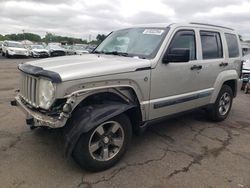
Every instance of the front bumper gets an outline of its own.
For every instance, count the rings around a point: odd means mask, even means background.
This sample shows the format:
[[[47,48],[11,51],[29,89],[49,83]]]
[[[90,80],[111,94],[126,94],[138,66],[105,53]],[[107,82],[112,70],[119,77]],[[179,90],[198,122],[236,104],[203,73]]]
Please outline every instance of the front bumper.
[[[47,53],[33,53],[33,57],[49,57],[49,54]]]
[[[66,52],[62,51],[52,51],[50,54],[50,56],[54,57],[57,56],[65,56],[66,54]]]
[[[17,95],[14,101],[11,101],[11,105],[19,107],[26,115],[26,124],[32,128],[39,127],[61,128],[65,125],[67,120],[66,115],[65,117],[63,113],[58,117],[53,117],[43,114],[40,112],[32,110],[29,108],[23,103],[20,95]]]
[[[22,52],[14,52],[16,51],[12,52],[14,51],[8,51],[8,54],[12,56],[23,56],[27,57],[30,55],[28,53]]]

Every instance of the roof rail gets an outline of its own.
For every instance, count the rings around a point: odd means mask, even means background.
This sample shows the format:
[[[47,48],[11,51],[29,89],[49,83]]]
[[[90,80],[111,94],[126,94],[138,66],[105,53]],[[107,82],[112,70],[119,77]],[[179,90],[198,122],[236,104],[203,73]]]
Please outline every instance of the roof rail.
[[[227,27],[216,25],[210,24],[200,23],[194,22],[190,22],[190,24],[202,25],[207,26],[217,27],[231,30],[233,31],[234,29]]]

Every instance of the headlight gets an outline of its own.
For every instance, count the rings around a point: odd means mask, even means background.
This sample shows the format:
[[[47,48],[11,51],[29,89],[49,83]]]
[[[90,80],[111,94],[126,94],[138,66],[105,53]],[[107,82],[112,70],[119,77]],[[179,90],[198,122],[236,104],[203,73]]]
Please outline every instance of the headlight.
[[[53,102],[55,94],[55,87],[51,81],[44,79],[40,79],[39,86],[39,105],[40,107],[45,109],[49,109]]]

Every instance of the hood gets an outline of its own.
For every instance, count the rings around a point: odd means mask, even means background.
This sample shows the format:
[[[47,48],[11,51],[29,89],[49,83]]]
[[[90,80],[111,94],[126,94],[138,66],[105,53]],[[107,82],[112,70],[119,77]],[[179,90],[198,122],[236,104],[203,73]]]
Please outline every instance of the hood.
[[[12,47],[8,47],[9,50],[19,51],[23,51],[26,52],[27,50],[28,49],[22,48],[18,48]]]
[[[35,61],[25,63],[27,64],[39,67],[45,69],[43,70],[52,71],[58,73],[63,81],[85,78],[115,74],[135,71],[136,69],[141,68],[151,67],[151,62],[150,60],[128,57],[117,56],[109,55],[85,54],[86,55],[65,56],[61,57],[51,58]]]

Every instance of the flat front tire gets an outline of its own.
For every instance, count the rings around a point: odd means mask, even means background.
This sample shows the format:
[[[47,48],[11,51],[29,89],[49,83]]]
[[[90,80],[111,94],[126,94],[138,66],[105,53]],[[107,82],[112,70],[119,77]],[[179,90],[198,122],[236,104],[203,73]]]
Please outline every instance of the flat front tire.
[[[83,168],[90,171],[101,171],[109,168],[116,164],[122,157],[125,153],[130,143],[132,136],[132,128],[131,123],[129,119],[125,114],[122,114],[109,120],[104,122],[86,133],[82,134],[75,147],[72,155],[74,160]]]
[[[226,119],[231,109],[232,104],[233,100],[233,93],[231,87],[230,87],[227,85],[223,85],[217,97],[216,101],[209,110],[209,112],[211,120],[216,121],[222,121]]]

